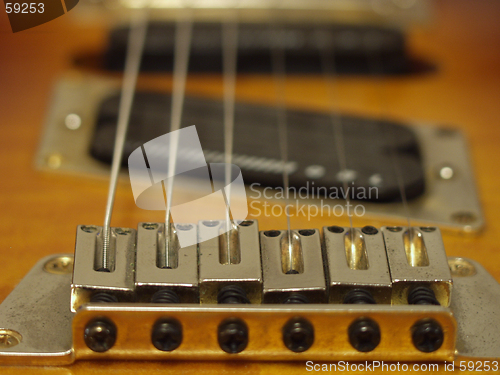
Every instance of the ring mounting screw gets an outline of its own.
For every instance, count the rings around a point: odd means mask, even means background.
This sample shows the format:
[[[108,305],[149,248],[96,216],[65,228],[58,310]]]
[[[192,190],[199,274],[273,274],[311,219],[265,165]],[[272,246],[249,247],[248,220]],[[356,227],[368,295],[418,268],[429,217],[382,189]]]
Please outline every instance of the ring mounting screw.
[[[181,324],[177,320],[170,318],[163,319],[159,319],[154,325],[152,330],[151,339],[154,346],[158,349],[164,351],[172,351],[178,348],[182,342],[183,337],[182,328]]]
[[[283,330],[283,342],[287,348],[294,352],[303,352],[309,349],[312,345],[314,341],[314,328],[311,323],[307,320],[303,318],[293,318],[284,325]]]
[[[357,350],[361,352],[369,352],[373,350],[377,347],[380,342],[381,338],[380,328],[376,322],[368,318],[360,318],[351,324],[348,330],[349,340],[352,346]]]
[[[235,318],[231,318],[224,321],[219,325],[218,330],[218,341],[221,349],[230,354],[234,354],[242,352],[248,345],[248,329],[246,325],[242,320]]]
[[[117,329],[113,322],[106,318],[97,318],[87,323],[84,332],[84,340],[86,344],[92,351],[97,352],[105,352],[112,348],[116,341],[117,333]]]
[[[444,334],[441,325],[436,321],[432,319],[423,319],[416,323],[412,328],[412,340],[415,347],[419,350],[426,353],[434,352],[440,348],[443,342],[444,338]]]

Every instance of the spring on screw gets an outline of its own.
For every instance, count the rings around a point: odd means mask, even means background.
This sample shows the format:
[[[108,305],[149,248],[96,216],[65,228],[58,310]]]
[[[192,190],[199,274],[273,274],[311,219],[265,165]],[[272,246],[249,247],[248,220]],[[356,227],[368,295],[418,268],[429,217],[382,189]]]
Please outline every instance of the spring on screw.
[[[102,292],[98,292],[91,297],[90,302],[96,303],[94,302],[111,303],[117,303],[118,301],[117,297],[113,295],[106,293]]]
[[[250,304],[250,302],[246,295],[246,292],[240,287],[236,285],[229,285],[222,288],[218,293],[217,300],[219,304]]]
[[[283,302],[283,304],[308,304],[309,302],[308,298],[305,296],[299,293],[291,293]]]
[[[355,289],[350,291],[345,295],[343,303],[346,304],[376,304],[376,302],[372,295],[369,291],[362,289]]]
[[[156,291],[151,298],[151,302],[154,303],[180,303],[180,300],[177,294],[172,290],[166,289]]]
[[[408,303],[412,305],[440,305],[437,299],[433,290],[428,287],[424,286],[418,286],[411,290],[408,296]]]

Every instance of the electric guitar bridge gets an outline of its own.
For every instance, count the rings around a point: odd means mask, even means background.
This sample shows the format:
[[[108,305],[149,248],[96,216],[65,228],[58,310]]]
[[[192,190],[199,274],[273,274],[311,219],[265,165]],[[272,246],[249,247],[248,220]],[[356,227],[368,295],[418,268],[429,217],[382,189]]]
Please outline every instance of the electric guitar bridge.
[[[439,229],[432,227],[371,227],[355,228],[332,226],[316,229],[259,231],[257,220],[247,220],[223,234],[224,221],[202,221],[197,224],[175,224],[167,235],[163,223],[140,223],[137,229],[112,228],[104,267],[102,227],[81,225],[77,229],[75,254],[49,256],[41,260],[27,275],[0,306],[0,363],[23,365],[59,365],[81,360],[115,359],[124,360],[255,360],[294,361],[383,360],[440,362],[461,359],[483,359],[500,358],[500,337],[493,330],[500,325],[500,285],[477,263],[471,260],[446,256]],[[192,240],[197,244],[181,247],[178,239]]]

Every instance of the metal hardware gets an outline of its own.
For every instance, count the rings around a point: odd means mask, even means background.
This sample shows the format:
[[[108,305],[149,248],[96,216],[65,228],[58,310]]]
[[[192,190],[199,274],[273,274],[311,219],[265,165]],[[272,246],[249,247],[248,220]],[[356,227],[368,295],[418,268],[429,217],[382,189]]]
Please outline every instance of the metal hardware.
[[[296,317],[307,319],[314,327],[329,327],[315,332],[314,343],[306,353],[309,360],[371,360],[426,361],[500,358],[500,337],[491,327],[500,326],[499,308],[500,284],[476,262],[461,258],[449,258],[449,266],[464,265],[475,271],[454,275],[454,292],[450,307],[418,305],[334,305],[328,304],[306,305],[160,305],[131,303],[109,304],[87,304],[74,313],[69,310],[71,278],[69,274],[49,273],[44,266],[55,259],[71,255],[58,255],[41,259],[0,306],[0,334],[18,334],[19,344],[8,347],[0,347],[0,363],[14,365],[59,365],[72,363],[76,359],[154,359],[158,360],[179,359],[197,360],[234,358],[221,350],[217,337],[217,326],[227,318],[238,318],[246,323],[249,334],[248,347],[236,356],[248,359],[303,360],[303,356],[291,351],[283,344],[282,329],[287,322]],[[104,317],[111,320],[116,326],[119,333],[113,347],[104,353],[97,353],[88,348],[84,340],[84,329],[92,319]],[[143,327],[153,327],[158,320],[166,317],[177,320],[184,328],[182,345],[170,352],[159,351],[151,343],[151,331]],[[346,327],[361,318],[370,318],[380,326],[381,343],[369,354],[360,352],[351,345]],[[443,344],[435,352],[425,353],[415,347],[412,328],[424,319],[433,319],[441,325],[444,335]],[[39,319],[26,321],[18,317],[32,315],[35,307]],[[200,331],[200,325],[209,328]]]
[[[171,244],[170,248],[176,254],[166,254],[176,260],[171,263],[177,266],[173,268],[158,268],[160,249],[164,249],[165,243],[164,223],[139,223],[137,231],[137,252],[135,284],[138,300],[142,302],[154,302],[158,303],[167,302],[197,303],[199,299],[198,288],[198,252],[196,243],[197,233],[196,225],[190,224],[176,224],[175,232],[171,231]],[[181,249],[177,240],[177,235],[186,237],[192,245]]]
[[[412,328],[412,339],[414,344],[417,349],[423,352],[428,353],[433,352],[439,349],[443,343],[444,337],[444,333],[441,325],[437,322],[431,319],[423,319],[415,324]]]
[[[17,334],[18,344],[0,347],[0,363],[4,365],[64,365],[72,363],[75,359],[73,348],[71,325],[74,314],[69,310],[71,291],[71,273],[60,273],[46,272],[45,265],[56,261],[61,258],[71,259],[73,255],[67,254],[49,256],[40,260],[21,281],[0,305],[0,325],[2,334]],[[36,318],[32,317],[36,314]]]
[[[241,319],[233,318],[228,318],[219,325],[218,330],[218,341],[221,349],[230,354],[234,354],[242,352],[248,345],[248,328],[246,324]]]
[[[254,219],[245,222],[250,225],[239,226],[227,233],[219,234],[226,229],[225,221],[202,221],[198,224],[199,242],[199,264],[200,298],[201,304],[212,303],[217,303],[217,297],[220,290],[228,285],[236,285],[242,288],[248,299],[251,303],[260,303],[262,296],[262,277],[258,229],[258,223]],[[223,264],[221,261],[227,260],[228,252],[240,262]],[[231,236],[231,250],[227,251],[227,235]]]
[[[450,305],[452,289],[452,279],[439,229],[432,227],[413,227],[409,230],[405,227],[383,227],[382,231],[384,238],[392,282],[392,304],[407,304],[410,290],[421,285],[430,288],[441,305],[446,306]]]
[[[313,345],[314,341],[314,328],[308,320],[299,317],[297,318],[293,318],[287,322],[283,328],[283,341],[286,347],[292,351],[298,353],[303,352],[307,350]]]
[[[85,328],[84,333],[84,340],[86,344],[92,351],[101,353],[107,351],[112,348],[116,341],[117,329],[113,322],[106,318],[96,318],[88,323]]]
[[[169,318],[161,318],[154,324],[151,335],[151,340],[154,346],[158,349],[162,351],[172,351],[176,349],[181,345],[183,337],[182,329],[182,325],[177,320]]]
[[[381,335],[379,326],[374,320],[367,318],[360,318],[352,323],[349,327],[348,331],[349,335],[349,340],[352,346],[357,350],[361,352],[369,352],[375,349],[379,344],[381,340]]]
[[[114,296],[121,302],[133,300],[134,284],[135,256],[136,230],[127,228],[112,228],[111,235],[114,252],[110,256],[111,273],[98,271],[99,267],[100,254],[97,250],[102,247],[102,238],[98,238],[102,231],[102,227],[92,226],[77,226],[73,280],[71,286],[71,308],[74,312],[83,304],[90,301],[93,294],[104,292]]]
[[[326,303],[326,287],[319,230],[306,230],[292,231],[292,244],[288,244],[288,238],[287,231],[265,231],[260,233],[264,285],[263,296],[264,303],[282,303],[293,293],[297,292],[303,295],[312,303]],[[290,248],[292,248],[295,259],[285,268]]]
[[[350,227],[323,227],[323,235],[327,265],[329,273],[329,303],[343,303],[350,290],[362,289],[371,294],[377,303],[387,304],[391,302],[392,285],[383,236],[381,232],[372,227],[354,228],[352,236]]]
[[[167,306],[138,304],[130,305],[117,304],[106,306],[99,304],[88,304],[78,311],[73,320],[74,347],[77,359],[88,360],[98,357],[104,359],[154,360],[178,359],[193,360],[227,360],[233,359],[221,347],[220,327],[227,322],[238,322],[246,326],[248,331],[248,343],[245,348],[245,331],[240,325],[228,328],[228,341],[235,351],[240,349],[237,359],[272,360],[304,360],[303,356],[291,351],[283,342],[283,327],[292,319],[299,317],[308,321],[315,327],[314,342],[306,352],[308,360],[366,360],[366,354],[352,347],[346,327],[361,318],[368,318],[376,322],[380,328],[381,336],[380,343],[370,356],[370,360],[427,361],[451,361],[455,354],[455,321],[450,310],[441,306],[377,305],[319,305],[271,305],[173,305]],[[116,323],[119,334],[113,348],[105,353],[95,353],[86,346],[82,333],[86,324],[97,316],[104,316]],[[164,315],[178,320],[183,326],[183,342],[177,349],[167,353],[155,349],[150,343],[150,332],[143,327],[151,326]],[[416,322],[427,318],[437,320],[446,333],[442,347],[431,353],[423,353],[413,345],[411,329]],[[206,329],[200,330],[200,325]]]

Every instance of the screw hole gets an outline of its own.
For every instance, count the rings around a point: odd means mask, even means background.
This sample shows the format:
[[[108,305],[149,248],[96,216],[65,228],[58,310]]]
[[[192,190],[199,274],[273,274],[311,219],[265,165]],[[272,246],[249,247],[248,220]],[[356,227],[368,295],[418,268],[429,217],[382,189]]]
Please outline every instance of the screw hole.
[[[193,229],[193,225],[189,224],[179,224],[175,227],[179,230],[183,231],[187,231]]]
[[[131,233],[131,230],[127,228],[115,228],[115,233],[119,235],[126,235]]]
[[[394,226],[390,227],[387,227],[385,228],[391,232],[398,232],[402,231],[402,227]]]
[[[328,230],[333,233],[343,233],[344,231],[345,230],[341,227],[337,226],[330,226],[326,228],[328,229]]]
[[[362,232],[365,234],[370,235],[374,235],[378,233],[378,231],[375,227],[371,226],[366,226],[362,228]]]
[[[312,230],[308,229],[306,230],[299,230],[299,234],[303,236],[310,236],[314,234],[315,232],[315,230]]]
[[[278,237],[281,233],[280,231],[276,230],[269,230],[271,231],[265,231],[264,234],[266,237]]]
[[[154,230],[158,228],[158,224],[154,223],[143,223],[142,226],[144,229],[149,230]]]
[[[253,221],[247,220],[243,221],[238,225],[241,226],[249,226],[253,224]]]
[[[215,227],[219,225],[219,221],[215,221],[211,220],[209,221],[205,221],[201,222],[204,223],[202,224],[208,227]]]
[[[95,226],[81,226],[81,230],[88,233],[93,233],[97,231],[97,227]]]
[[[436,227],[420,227],[420,231],[421,230],[425,232],[430,232],[428,233],[436,231]]]

